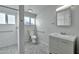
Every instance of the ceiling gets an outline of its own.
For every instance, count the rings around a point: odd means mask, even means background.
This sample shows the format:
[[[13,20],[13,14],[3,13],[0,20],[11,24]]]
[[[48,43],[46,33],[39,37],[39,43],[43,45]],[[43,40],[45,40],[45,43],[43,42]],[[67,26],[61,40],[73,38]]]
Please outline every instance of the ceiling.
[[[33,11],[33,13],[38,14],[42,11],[43,11],[47,8],[53,6],[57,6],[55,5],[25,5],[24,8],[25,11],[29,10],[27,9],[32,9]],[[15,8],[15,9],[19,9],[18,5],[5,5],[8,7]]]

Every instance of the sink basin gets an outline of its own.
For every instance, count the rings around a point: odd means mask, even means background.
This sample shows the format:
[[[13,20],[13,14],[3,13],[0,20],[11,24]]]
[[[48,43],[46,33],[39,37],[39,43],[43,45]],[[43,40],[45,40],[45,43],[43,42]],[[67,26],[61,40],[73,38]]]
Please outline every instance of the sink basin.
[[[58,33],[52,33],[48,35],[51,36],[64,39],[68,40],[72,40],[72,42],[74,38],[75,40],[76,36],[74,35],[70,35]]]

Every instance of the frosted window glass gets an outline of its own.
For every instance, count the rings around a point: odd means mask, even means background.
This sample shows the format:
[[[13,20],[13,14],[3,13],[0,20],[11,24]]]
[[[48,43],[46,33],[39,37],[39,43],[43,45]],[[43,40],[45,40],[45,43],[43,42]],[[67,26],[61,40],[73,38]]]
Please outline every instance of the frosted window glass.
[[[29,17],[24,17],[24,24],[27,24],[25,25],[29,24],[30,20],[29,21]]]
[[[0,24],[6,24],[5,17],[5,13],[0,13]]]
[[[8,15],[8,24],[15,24],[15,16],[13,15]]]
[[[35,19],[33,18],[31,18],[31,24],[34,25],[35,23]]]

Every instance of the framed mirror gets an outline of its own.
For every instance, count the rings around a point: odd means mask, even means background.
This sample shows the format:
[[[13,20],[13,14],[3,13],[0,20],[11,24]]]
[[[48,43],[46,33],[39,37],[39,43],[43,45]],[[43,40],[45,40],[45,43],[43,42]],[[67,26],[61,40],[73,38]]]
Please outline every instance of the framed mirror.
[[[56,11],[57,24],[57,26],[70,26],[71,24],[71,8],[66,8],[68,9],[59,10],[61,11]]]

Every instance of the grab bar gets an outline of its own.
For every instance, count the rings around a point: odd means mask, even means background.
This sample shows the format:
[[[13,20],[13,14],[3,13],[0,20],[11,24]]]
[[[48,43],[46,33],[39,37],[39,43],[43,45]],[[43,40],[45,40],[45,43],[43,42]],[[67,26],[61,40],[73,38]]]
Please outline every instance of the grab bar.
[[[0,31],[0,33],[11,32],[13,32],[13,30],[9,30],[5,31]]]
[[[44,31],[43,31],[38,31],[36,32],[45,33]]]
[[[38,29],[37,32],[42,33],[46,33],[43,31],[38,31]],[[36,31],[36,30],[32,30],[32,31]]]

